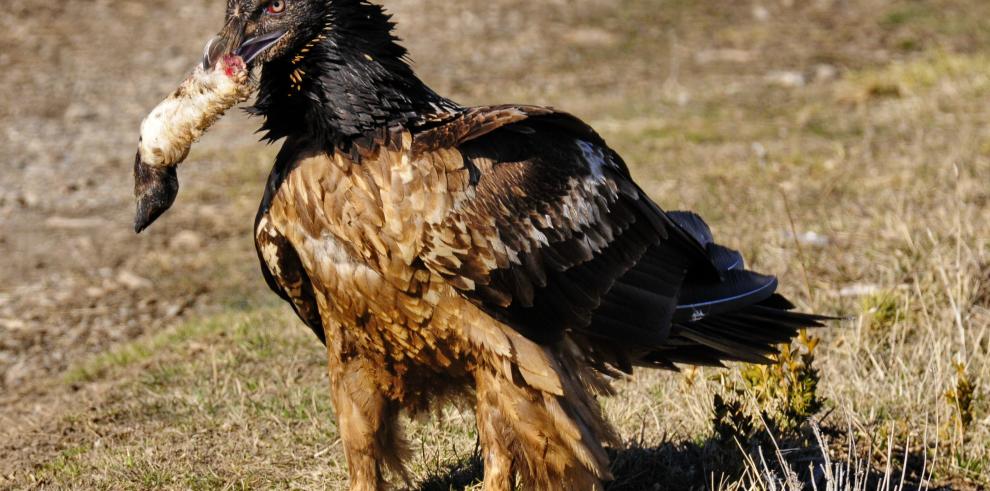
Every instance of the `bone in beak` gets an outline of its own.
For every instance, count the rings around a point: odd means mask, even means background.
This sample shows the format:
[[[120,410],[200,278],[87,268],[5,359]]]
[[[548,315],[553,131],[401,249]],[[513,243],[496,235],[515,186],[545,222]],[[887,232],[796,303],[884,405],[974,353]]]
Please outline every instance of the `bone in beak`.
[[[140,233],[172,205],[178,191],[178,182],[175,167],[185,159],[192,145],[231,107],[248,99],[254,90],[245,61],[237,55],[224,55],[215,66],[205,68],[198,64],[192,74],[167,98],[163,101],[146,117],[141,126],[141,136],[134,167],[137,214],[135,220],[135,230]],[[215,43],[207,44],[207,54]]]

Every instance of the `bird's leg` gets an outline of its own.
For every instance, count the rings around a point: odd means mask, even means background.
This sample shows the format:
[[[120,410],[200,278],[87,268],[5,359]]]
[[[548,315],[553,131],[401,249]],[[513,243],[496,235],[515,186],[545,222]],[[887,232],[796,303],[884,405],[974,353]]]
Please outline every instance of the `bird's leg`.
[[[611,479],[608,457],[601,444],[613,441],[611,431],[598,412],[597,402],[578,381],[565,380],[567,395],[554,395],[529,386],[523,381],[507,377],[496,368],[482,367],[475,371],[477,399],[477,423],[484,464],[484,491],[507,491],[513,489],[517,474],[524,488],[545,491],[564,491],[575,490],[602,491],[605,481]]]
[[[477,399],[476,417],[484,468],[484,476],[483,491],[510,491],[514,489],[515,475],[511,451],[508,447],[512,434],[510,423],[506,419],[499,407],[498,400],[500,396],[497,389],[498,384],[493,375],[484,370],[480,370],[475,374]]]
[[[401,474],[401,462],[397,451],[404,446],[397,442],[397,408],[381,391],[375,379],[376,370],[372,362],[365,357],[355,356],[346,359],[333,347],[335,343],[328,339],[329,369],[332,399],[337,417],[339,431],[349,469],[351,491],[378,491],[387,488],[383,473],[383,466],[396,467]]]

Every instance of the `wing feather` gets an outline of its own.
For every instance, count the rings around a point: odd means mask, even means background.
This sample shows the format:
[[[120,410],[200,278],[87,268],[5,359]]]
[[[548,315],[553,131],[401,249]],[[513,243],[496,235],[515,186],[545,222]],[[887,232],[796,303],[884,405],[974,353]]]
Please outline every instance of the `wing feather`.
[[[454,204],[443,217],[425,229],[420,260],[482,310],[537,343],[554,343],[571,332],[603,369],[631,370],[633,362],[673,369],[675,363],[720,365],[722,360],[766,361],[777,343],[791,338],[799,327],[815,327],[821,318],[787,311],[794,306],[775,293],[777,279],[744,270],[740,253],[715,243],[710,229],[701,218],[690,212],[665,212],[634,183],[623,160],[589,127],[572,115],[523,105],[473,108],[458,119],[419,135],[413,147],[424,153],[441,144],[456,148],[473,177],[459,193],[469,197]]]
[[[439,128],[417,138],[421,152],[436,144],[456,145],[468,166],[479,173],[472,197],[455,206],[442,221],[426,230],[422,257],[424,264],[489,313],[532,339],[543,343],[559,339],[565,332],[576,331],[621,345],[663,342],[675,309],[678,291],[688,268],[713,269],[706,253],[688,232],[681,231],[632,181],[624,162],[588,126],[571,116],[541,108],[503,107],[476,109],[457,123],[465,128]],[[642,261],[647,253],[662,260]]]

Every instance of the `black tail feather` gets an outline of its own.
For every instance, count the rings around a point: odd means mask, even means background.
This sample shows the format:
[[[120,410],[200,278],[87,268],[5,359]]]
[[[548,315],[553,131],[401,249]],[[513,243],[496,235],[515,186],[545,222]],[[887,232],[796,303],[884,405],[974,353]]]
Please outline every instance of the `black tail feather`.
[[[672,327],[670,335],[662,347],[649,353],[643,360],[654,364],[656,359],[661,358],[672,363],[720,366],[715,361],[737,361],[753,363],[770,363],[778,350],[779,345],[787,343],[796,336],[801,329],[823,327],[823,322],[832,318],[815,315],[800,313],[778,308],[782,305],[791,305],[782,296],[775,294],[761,302],[741,308],[737,311],[719,314],[696,321],[676,322]]]
[[[803,328],[821,327],[826,317],[794,312],[794,305],[776,292],[777,278],[745,270],[742,254],[715,243],[710,230],[701,218],[691,212],[672,212],[658,218],[664,220],[671,235],[627,255],[620,251],[610,251],[597,261],[590,261],[568,270],[569,277],[578,283],[557,293],[568,298],[578,298],[593,311],[590,325],[576,330],[582,335],[597,339],[599,361],[626,373],[635,365],[674,369],[680,364],[722,366],[727,361],[770,363],[781,345],[788,342]],[[594,284],[600,264],[606,259],[631,266],[603,293],[596,305],[589,301],[590,295],[578,289],[582,283]],[[643,244],[650,242],[635,226],[623,232]],[[640,225],[656,225],[652,222],[634,222]]]
[[[773,296],[777,286],[777,278],[743,270],[723,271],[723,280],[714,282],[709,281],[698,283],[691,281],[686,281],[681,290],[674,317],[675,321],[697,320],[717,314],[736,311],[746,306],[761,302]]]
[[[739,252],[719,244],[715,243],[711,230],[701,217],[692,212],[684,211],[674,211],[667,214],[675,224],[686,232],[704,248],[715,267],[721,272],[744,268],[744,263],[742,256]]]
[[[679,293],[671,329],[665,341],[642,359],[644,363],[661,366],[668,363],[720,366],[722,361],[738,361],[754,363],[769,363],[778,351],[779,345],[789,342],[801,329],[821,327],[832,318],[792,311],[796,307],[776,291],[777,278],[745,270],[742,256],[738,252],[715,243],[710,229],[698,215],[690,212],[669,212],[670,220],[700,244],[707,252],[720,277],[720,281],[688,273]]]

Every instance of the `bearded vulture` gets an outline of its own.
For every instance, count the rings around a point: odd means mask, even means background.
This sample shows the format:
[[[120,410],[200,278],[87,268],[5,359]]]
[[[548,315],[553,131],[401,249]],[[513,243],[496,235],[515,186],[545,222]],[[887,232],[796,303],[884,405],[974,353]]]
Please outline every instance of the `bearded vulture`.
[[[634,182],[624,161],[591,127],[572,115],[551,108],[525,105],[463,106],[435,93],[413,73],[383,9],[364,0],[228,0],[225,27],[208,45],[198,74],[204,82],[179,88],[165,108],[147,119],[135,168],[139,232],[170,206],[178,190],[175,168],[192,142],[228,107],[257,93],[251,112],[265,119],[262,128],[270,142],[282,140],[256,219],[255,238],[264,278],[326,346],[332,399],[349,468],[351,490],[385,489],[387,470],[404,476],[403,445],[397,417],[401,410],[421,411],[446,401],[472,401],[483,458],[485,490],[536,489],[596,490],[611,478],[605,446],[620,444],[616,432],[604,418],[596,396],[611,394],[610,381],[638,367],[676,369],[678,365],[720,365],[725,361],[765,363],[802,328],[820,326],[823,317],[793,312],[793,305],[776,292],[777,279],[746,270],[740,253],[715,243],[706,222],[691,212],[665,212]],[[182,140],[175,151],[151,148]]]

